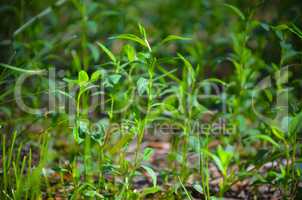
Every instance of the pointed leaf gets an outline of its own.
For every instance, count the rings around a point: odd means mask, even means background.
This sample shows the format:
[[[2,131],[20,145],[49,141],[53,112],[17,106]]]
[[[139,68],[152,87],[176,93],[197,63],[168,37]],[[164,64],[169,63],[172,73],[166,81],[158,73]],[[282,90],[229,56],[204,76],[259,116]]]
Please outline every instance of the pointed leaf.
[[[114,55],[108,48],[101,44],[102,43],[97,42],[97,44],[107,55],[111,60],[112,62],[116,63],[116,61],[117,61],[115,56]]]
[[[129,61],[132,62],[136,60],[136,53],[134,48],[130,45],[126,45],[124,48],[125,51],[127,55]]]
[[[14,71],[25,73],[36,74],[40,74],[46,72],[45,70],[29,70],[21,68],[20,68],[6,64],[2,63],[0,63],[0,66]]]
[[[122,34],[114,37],[110,37],[113,39],[119,39],[130,40],[138,43],[142,45],[143,46],[148,48],[148,46],[145,42],[144,40],[133,34]]]
[[[78,74],[78,80],[79,84],[81,84],[85,83],[89,81],[89,77],[87,73],[87,72],[82,70],[82,72],[81,70]]]
[[[151,168],[147,166],[143,165],[142,168],[144,168],[151,178],[153,183],[153,186],[156,187],[157,183],[157,177],[155,173],[152,168]]]
[[[266,141],[270,143],[276,147],[279,147],[279,144],[270,137],[270,136],[262,134],[258,134],[254,136],[253,137]]]
[[[142,197],[145,197],[147,195],[156,193],[160,191],[160,188],[158,187],[148,187],[144,189],[143,190],[141,194]]]
[[[145,150],[144,148],[143,160],[148,161],[150,159],[154,152],[154,149],[150,148],[146,148]]]
[[[185,37],[174,35],[170,35],[168,36],[163,40],[160,42],[163,44],[171,41],[178,40],[184,41],[193,40],[191,38]]]
[[[236,7],[232,5],[228,4],[222,4],[226,7],[229,8],[239,16],[241,20],[245,20],[245,17],[243,13]]]
[[[289,134],[290,136],[294,135],[302,129],[302,112],[301,112],[298,114],[290,120],[289,125]]]
[[[91,76],[91,81],[97,81],[101,75],[103,73],[99,70],[95,71]]]
[[[113,74],[115,75],[110,75],[109,78],[111,83],[113,84],[117,84],[119,81],[121,77],[121,75],[119,74]]]

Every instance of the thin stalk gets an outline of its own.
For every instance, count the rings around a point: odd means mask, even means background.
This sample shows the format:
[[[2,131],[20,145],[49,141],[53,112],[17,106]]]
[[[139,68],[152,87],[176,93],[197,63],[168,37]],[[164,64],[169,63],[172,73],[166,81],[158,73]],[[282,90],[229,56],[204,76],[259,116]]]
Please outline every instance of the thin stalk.
[[[208,158],[207,154],[201,153],[203,152],[202,149],[203,148],[201,142],[201,138],[200,134],[198,134],[199,148],[199,172],[202,180],[202,186],[205,197],[206,200],[209,200],[210,198],[209,184],[208,169]],[[206,134],[206,144],[205,144],[207,148],[206,147],[206,151],[208,151],[208,134]]]
[[[183,184],[179,176],[178,175],[178,179],[182,187],[185,192],[185,193],[189,200],[193,200],[191,196]]]
[[[7,165],[6,150],[6,138],[4,134],[3,133],[2,140],[3,140],[2,143],[2,160],[3,176],[3,184],[4,186],[3,191],[6,192],[7,190],[8,185],[7,174]]]
[[[87,31],[88,23],[87,25],[88,17],[86,11],[86,7],[85,0],[83,0],[82,4],[81,5],[81,19],[82,17],[81,24],[82,29],[81,32],[81,41],[82,55],[84,70],[87,71],[88,69],[89,63],[87,47],[87,41],[88,43],[87,36]]]
[[[85,143],[84,146],[84,160],[85,176],[86,180],[88,183],[92,183],[93,182],[91,166],[92,165],[91,160],[91,145],[90,136],[88,135],[86,135],[84,143]]]
[[[148,70],[149,77],[147,95],[148,93],[147,108],[145,116],[143,120],[139,120],[138,125],[138,133],[137,146],[135,156],[135,168],[139,166],[140,165],[139,160],[139,154],[141,147],[142,142],[144,135],[145,128],[148,122],[148,118],[151,111],[151,109],[153,102],[153,95],[152,91],[153,87],[154,69],[154,67],[156,63],[156,59],[151,59]]]

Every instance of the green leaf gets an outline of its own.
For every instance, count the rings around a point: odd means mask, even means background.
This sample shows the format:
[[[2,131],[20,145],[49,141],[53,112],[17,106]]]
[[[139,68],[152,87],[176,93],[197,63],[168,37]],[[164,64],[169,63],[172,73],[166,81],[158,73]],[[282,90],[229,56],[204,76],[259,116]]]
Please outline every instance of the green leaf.
[[[198,184],[194,184],[193,187],[195,190],[201,194],[203,194],[203,190],[202,186]]]
[[[147,53],[139,52],[137,56],[138,58],[138,60],[146,60],[151,58],[151,54],[149,52]]]
[[[74,80],[66,78],[63,78],[63,82],[64,81],[70,84],[78,84],[78,80]]]
[[[89,121],[87,120],[80,120],[79,119],[78,124],[80,131],[80,136],[83,137],[84,139],[83,135],[84,137],[84,134],[89,133]]]
[[[97,81],[102,74],[103,73],[99,70],[95,71],[91,76],[91,81]]]
[[[263,22],[261,23],[260,24],[260,25],[264,30],[269,31],[270,30],[270,26],[267,24]]]
[[[94,190],[86,190],[84,194],[86,197],[98,197],[102,199],[105,197],[103,196]]]
[[[150,148],[145,148],[144,151],[143,156],[143,160],[148,161],[150,159],[154,152],[154,149]]]
[[[88,197],[94,197],[96,193],[96,191],[92,190],[86,190],[84,193],[85,196]]]
[[[153,186],[156,187],[157,183],[157,177],[155,173],[152,168],[148,167],[149,166],[142,165],[142,168],[144,168],[151,178],[153,183]]]
[[[227,170],[231,161],[232,157],[234,156],[233,149],[229,148],[224,149],[219,145],[217,149],[216,155],[206,150],[203,150],[203,152],[209,155],[213,160],[223,175],[224,176],[228,175],[227,174]]]
[[[148,84],[148,80],[142,77],[137,81],[137,87],[139,96],[142,96],[147,89]]]
[[[166,68],[159,65],[157,65],[158,69],[162,72],[164,73],[164,75],[170,78],[178,83],[182,82],[177,78],[178,77],[172,74],[172,73],[177,70],[169,71],[168,71],[165,69]]]
[[[218,146],[217,153],[225,169],[228,168],[229,165],[234,154],[232,146],[227,146],[226,149],[224,149],[220,146]]]
[[[139,29],[141,34],[143,37],[144,38],[146,39],[147,37],[145,29],[141,24],[138,24]]]
[[[128,60],[131,62],[135,61],[136,59],[136,53],[134,48],[130,45],[126,45],[124,48],[125,51],[127,55]]]
[[[21,68],[20,68],[6,64],[2,63],[0,63],[0,66],[11,70],[23,73],[38,74],[44,73],[47,71],[43,70],[29,70]]]
[[[194,81],[195,83],[195,73],[193,67],[189,61],[184,57],[180,54],[179,53],[177,54],[178,56],[183,62],[185,66],[185,69],[183,75],[184,77],[187,81],[190,86]]]
[[[187,197],[189,200],[193,200],[191,196],[182,182],[179,176],[178,175],[178,179],[181,185],[181,186],[185,192]]]
[[[84,139],[80,137],[79,131],[80,131],[78,126],[76,124],[73,128],[73,133],[74,141],[75,139],[76,143],[81,144],[84,140]]]
[[[264,92],[270,103],[271,101],[272,103],[273,97],[272,92],[270,90],[266,89],[265,88]]]
[[[270,136],[262,134],[258,134],[254,136],[252,136],[258,139],[260,139],[266,141],[270,143],[276,147],[279,147],[279,144],[270,137]]]
[[[289,125],[289,134],[290,136],[294,135],[302,129],[302,112],[301,112],[295,116],[290,120]]]
[[[214,83],[218,83],[224,86],[227,86],[227,83],[219,79],[215,78],[209,78],[202,81],[206,82],[210,82],[209,83],[213,82]]]
[[[80,84],[84,84],[88,82],[89,81],[89,77],[87,73],[87,72],[82,70],[82,72],[81,70],[78,74],[78,83]]]
[[[291,24],[290,28],[289,29],[292,33],[296,34],[301,40],[302,38],[302,32],[295,24]]]
[[[275,30],[283,31],[281,30],[287,30],[289,28],[287,24],[281,24],[274,27]]]
[[[112,61],[114,62],[112,63],[116,63],[117,61],[116,57],[114,55],[108,48],[101,44],[102,43],[97,42],[97,44],[107,55],[111,60]]]
[[[206,154],[212,158],[218,168],[223,174],[224,176],[225,174],[224,175],[225,170],[223,164],[221,161],[219,157],[212,153],[207,150],[203,149],[205,150],[201,150],[202,152],[202,153]]]
[[[133,136],[132,134],[125,134],[121,136],[123,137],[121,138],[120,138],[118,142],[114,145],[110,145],[109,148],[109,153],[113,155],[114,154],[117,152],[118,152],[124,147],[132,140]]]
[[[109,79],[112,84],[117,84],[119,81],[121,77],[121,75],[119,74],[113,74],[115,75],[111,75],[110,74]]]
[[[216,165],[225,177],[226,174],[226,170],[223,164],[219,158],[219,157],[213,154],[211,154],[211,156],[214,161]]]
[[[185,37],[174,35],[170,35],[168,36],[163,40],[160,42],[163,44],[171,41],[178,40],[184,41],[193,40],[191,38]]]
[[[229,8],[234,12],[240,17],[240,19],[244,21],[245,19],[245,17],[243,13],[236,7],[232,5],[228,4],[222,4],[226,7]]]
[[[74,99],[74,97],[68,93],[64,91],[60,90],[56,90],[56,93],[60,94],[67,97],[71,99]]]
[[[143,197],[147,195],[156,193],[160,191],[160,188],[158,187],[146,187],[148,188],[144,188],[141,195]]]
[[[276,127],[272,127],[272,133],[279,139],[284,141],[285,140],[285,136],[283,132]]]
[[[128,40],[136,42],[145,47],[149,48],[145,41],[137,36],[133,34],[123,34],[113,37],[110,38],[112,39],[119,39]]]
[[[73,59],[72,60],[72,67],[78,71],[80,71],[81,67],[81,63],[80,58],[75,50],[72,50],[71,53]]]

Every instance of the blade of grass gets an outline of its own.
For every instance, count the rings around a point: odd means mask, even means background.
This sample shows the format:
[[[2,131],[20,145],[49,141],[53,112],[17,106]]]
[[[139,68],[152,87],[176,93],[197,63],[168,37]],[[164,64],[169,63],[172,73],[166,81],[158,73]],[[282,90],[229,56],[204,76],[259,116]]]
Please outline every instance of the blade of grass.
[[[23,73],[37,74],[41,74],[46,72],[46,70],[31,70],[20,68],[6,64],[2,63],[0,63],[0,65],[1,67],[9,69],[15,71]]]
[[[185,192],[185,193],[189,200],[193,200],[191,196],[188,192],[184,185],[183,184],[179,176],[178,175],[178,179],[181,185],[181,186]]]

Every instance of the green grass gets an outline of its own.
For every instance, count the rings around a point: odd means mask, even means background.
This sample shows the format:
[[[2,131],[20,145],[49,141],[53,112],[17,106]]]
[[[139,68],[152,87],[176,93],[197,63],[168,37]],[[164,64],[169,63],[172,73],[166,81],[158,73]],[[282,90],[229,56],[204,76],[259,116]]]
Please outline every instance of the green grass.
[[[9,38],[0,44],[6,46],[8,51],[0,54],[4,58],[0,65],[0,127],[1,135],[0,195],[1,199],[128,199],[218,199],[231,196],[237,186],[235,197],[241,193],[254,199],[263,199],[268,192],[263,192],[260,188],[268,188],[284,199],[294,199],[301,195],[301,115],[300,91],[301,87],[301,22],[292,16],[291,12],[300,17],[302,13],[284,2],[274,6],[264,1],[244,4],[236,1],[158,1],[92,1],[80,0],[62,1],[28,2],[21,0],[14,4],[9,2],[0,6],[0,14],[8,12],[12,21],[3,20],[0,25],[6,29],[0,35]],[[221,122],[225,129],[219,133],[216,125]],[[40,111],[34,113],[27,110],[25,105]],[[156,129],[160,126],[171,129]]]

